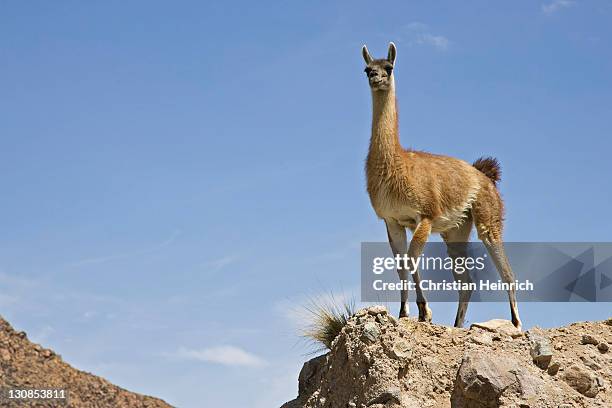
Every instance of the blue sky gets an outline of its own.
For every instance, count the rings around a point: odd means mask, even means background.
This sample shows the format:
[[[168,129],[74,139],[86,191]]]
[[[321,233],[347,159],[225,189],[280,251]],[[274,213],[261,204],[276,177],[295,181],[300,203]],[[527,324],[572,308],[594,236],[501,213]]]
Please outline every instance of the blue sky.
[[[373,8],[372,2],[140,2],[3,2],[0,8],[0,139],[0,183],[3,189],[0,236],[0,313],[34,340],[54,349],[74,366],[103,376],[128,389],[159,396],[180,407],[272,407],[293,397],[297,391],[297,374],[309,349],[298,338],[301,305],[310,297],[332,292],[340,296],[359,293],[359,242],[386,240],[386,231],[371,209],[364,186],[363,164],[369,140],[370,98],[359,47],[366,42],[374,55],[383,56],[391,39],[399,46],[396,71],[402,144],[471,161],[484,154],[498,156],[504,171],[500,187],[507,204],[506,241],[610,241],[612,94],[612,3],[550,0],[539,2],[386,2]],[[522,304],[520,313],[526,327],[609,317],[610,304]],[[508,316],[507,304],[473,304],[468,312],[469,321]],[[434,322],[451,323],[455,304],[433,304]]]

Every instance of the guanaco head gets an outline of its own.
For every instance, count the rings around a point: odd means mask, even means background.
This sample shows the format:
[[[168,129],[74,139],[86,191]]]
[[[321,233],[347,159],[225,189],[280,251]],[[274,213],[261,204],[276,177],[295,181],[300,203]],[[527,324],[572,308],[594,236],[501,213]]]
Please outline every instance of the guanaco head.
[[[390,89],[393,84],[393,79],[392,75],[397,52],[395,44],[392,42],[389,44],[388,55],[386,59],[373,59],[369,53],[369,52],[365,44],[362,48],[362,54],[366,64],[365,72],[368,78],[369,84],[373,91],[385,91]]]

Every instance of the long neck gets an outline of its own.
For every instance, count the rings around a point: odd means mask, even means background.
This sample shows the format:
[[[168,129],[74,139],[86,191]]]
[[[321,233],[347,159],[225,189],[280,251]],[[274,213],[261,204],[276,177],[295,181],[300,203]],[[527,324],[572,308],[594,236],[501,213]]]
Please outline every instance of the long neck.
[[[391,87],[385,91],[372,91],[373,108],[372,131],[370,145],[369,154],[380,158],[392,158],[396,152],[400,148],[398,129],[398,117],[394,81]]]

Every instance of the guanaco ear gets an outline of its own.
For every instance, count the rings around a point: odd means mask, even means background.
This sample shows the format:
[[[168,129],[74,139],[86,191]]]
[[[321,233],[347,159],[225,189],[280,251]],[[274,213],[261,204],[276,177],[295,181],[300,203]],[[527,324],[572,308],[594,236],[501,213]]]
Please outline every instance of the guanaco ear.
[[[362,55],[366,63],[366,64],[370,64],[373,60],[373,59],[369,53],[368,49],[367,49],[366,45],[363,45],[362,50]]]
[[[394,64],[396,59],[397,52],[395,44],[392,42],[389,43],[388,55],[387,60],[392,64]]]

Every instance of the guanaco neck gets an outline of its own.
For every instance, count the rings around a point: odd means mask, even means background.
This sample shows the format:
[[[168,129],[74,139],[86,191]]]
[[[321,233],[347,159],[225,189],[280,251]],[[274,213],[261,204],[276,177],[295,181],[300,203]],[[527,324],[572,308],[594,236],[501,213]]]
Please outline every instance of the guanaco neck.
[[[372,106],[373,110],[372,129],[368,156],[368,160],[389,162],[396,158],[396,153],[401,147],[399,140],[398,127],[398,116],[396,102],[395,85],[393,80],[390,89],[383,91],[372,91]]]

